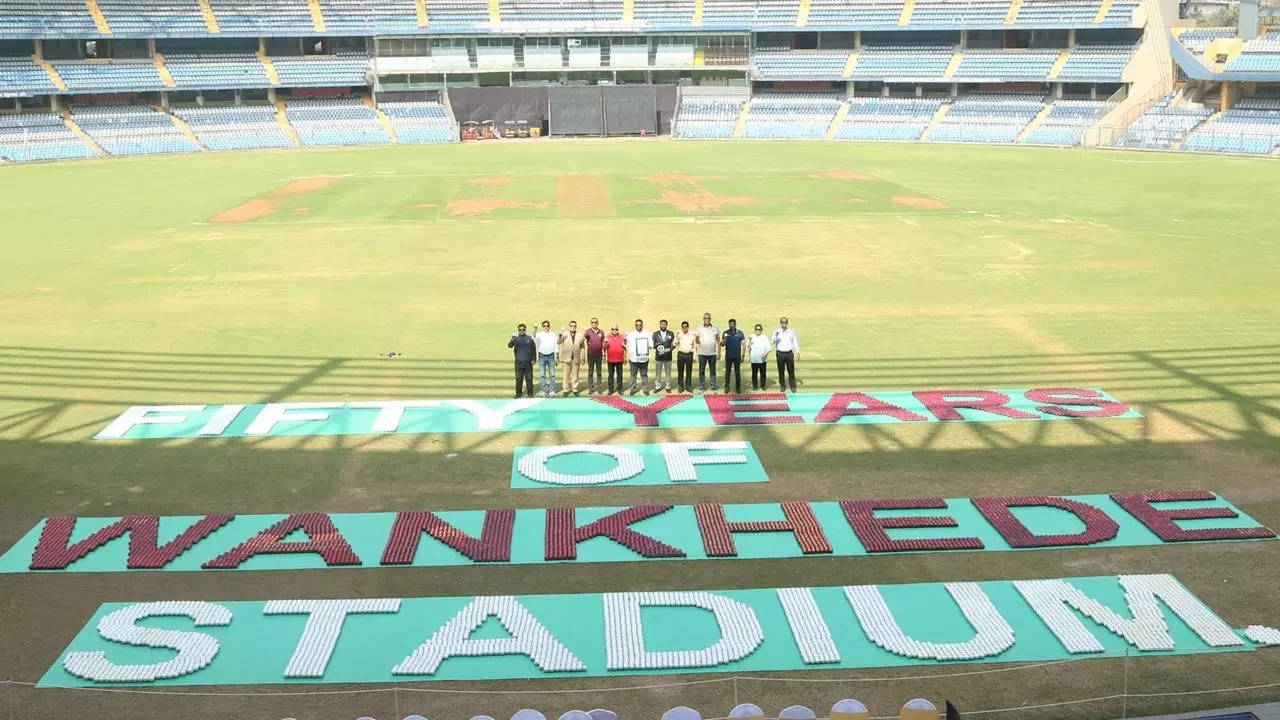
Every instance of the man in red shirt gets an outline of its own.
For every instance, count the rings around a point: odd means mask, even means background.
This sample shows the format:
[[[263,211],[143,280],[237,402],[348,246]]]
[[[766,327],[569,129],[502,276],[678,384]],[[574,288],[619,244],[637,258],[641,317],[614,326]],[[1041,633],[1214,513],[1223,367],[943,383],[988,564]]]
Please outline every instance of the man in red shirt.
[[[599,327],[598,318],[592,317],[590,323],[590,328],[585,331],[584,336],[586,342],[588,371],[588,390],[590,396],[604,391],[604,378],[602,373],[603,353],[605,334]]]
[[[626,337],[620,334],[618,325],[614,322],[611,326],[610,334],[605,337],[603,347],[606,360],[608,364],[608,394],[613,396],[615,389],[615,373],[617,381],[616,387],[619,395],[623,392],[623,366],[627,356],[626,345]]]

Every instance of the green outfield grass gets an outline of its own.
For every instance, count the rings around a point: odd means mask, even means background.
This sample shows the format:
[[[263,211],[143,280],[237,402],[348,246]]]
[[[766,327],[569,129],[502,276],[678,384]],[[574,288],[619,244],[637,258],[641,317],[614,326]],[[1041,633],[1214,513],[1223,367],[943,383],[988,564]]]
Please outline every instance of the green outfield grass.
[[[1025,148],[807,143],[653,141],[511,143],[197,155],[0,168],[0,541],[6,548],[44,516],[361,510],[885,497],[1089,493],[1202,487],[1220,493],[1264,524],[1280,527],[1280,198],[1280,164],[1259,159]],[[753,441],[773,481],[750,485],[549,490],[530,494],[507,488],[513,447],[556,442],[651,442],[678,437],[673,431],[95,442],[89,438],[128,405],[149,404],[510,396],[509,335],[517,322],[692,320],[703,312],[769,328],[786,313],[803,339],[799,373],[807,391],[1096,385],[1140,410],[1144,420],[901,426],[739,428],[679,431],[680,439],[742,438]],[[108,600],[237,599],[793,586],[1171,572],[1233,625],[1280,624],[1274,596],[1280,546],[1272,543],[738,562],[576,566],[225,574],[0,576],[0,677],[34,682],[98,605]],[[774,711],[795,701],[823,709],[840,696],[864,697],[883,715],[912,695],[957,698],[975,710],[1117,694],[1126,673],[1120,661],[1095,660],[1059,667],[966,678],[864,684],[743,681],[740,696]],[[320,699],[193,699],[14,689],[14,718],[62,717],[70,707],[104,718],[319,717],[392,716],[391,696],[330,696]],[[549,711],[600,705],[647,713],[684,702],[716,716],[734,704],[726,685],[633,691],[580,702],[571,696],[401,696],[401,710],[449,720],[526,705]],[[1280,651],[1136,660],[1126,668],[1130,693],[1263,685],[1280,678]],[[995,717],[1091,718],[1278,699],[1280,689],[1087,703]],[[504,683],[518,689],[590,688],[600,681]]]

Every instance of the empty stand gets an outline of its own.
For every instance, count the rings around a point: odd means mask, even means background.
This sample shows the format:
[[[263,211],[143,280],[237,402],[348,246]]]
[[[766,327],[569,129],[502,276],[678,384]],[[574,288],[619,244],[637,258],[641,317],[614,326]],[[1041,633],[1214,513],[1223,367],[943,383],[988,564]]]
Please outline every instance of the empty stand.
[[[945,101],[940,98],[853,98],[848,101],[849,110],[842,124],[837,128],[834,138],[840,140],[910,141],[919,139],[923,132]]]
[[[1058,50],[966,50],[953,76],[956,80],[975,80],[988,79],[1011,80],[1041,80],[1047,77],[1059,54]]]
[[[309,99],[289,99],[285,101],[287,120],[296,129],[301,145],[339,145],[384,144],[390,143],[391,139],[374,110],[357,98],[335,98]]]
[[[1240,53],[1228,63],[1225,69],[1229,71],[1240,72],[1280,72],[1280,31],[1273,30],[1246,43]]]
[[[1085,131],[1100,120],[1115,105],[1106,101],[1086,100],[1058,100],[1053,105],[1049,113],[1038,125],[1023,136],[1020,142],[1030,144],[1077,146],[1082,144]]]
[[[1056,77],[1059,81],[1121,82],[1125,68],[1132,56],[1135,48],[1131,45],[1080,45],[1073,50]]]
[[[1191,107],[1174,107],[1173,102],[1174,93],[1171,92],[1154,104],[1120,136],[1113,141],[1114,146],[1154,149],[1171,149],[1183,139],[1190,130],[1203,122],[1214,113],[1210,110],[1201,106]]]
[[[97,0],[98,5],[109,24],[113,34],[156,35],[202,35],[208,32],[196,0]]]
[[[1269,154],[1280,145],[1280,99],[1258,99],[1253,98],[1243,100],[1226,112],[1214,117],[1194,130],[1181,145],[1185,150],[1253,154]]]
[[[255,53],[191,54],[185,53],[166,54],[165,63],[178,88],[189,89],[261,88],[272,86],[264,66]]]
[[[294,143],[286,136],[276,121],[274,108],[270,105],[247,105],[243,106],[171,107],[171,113],[184,120],[208,150],[238,150],[293,147]]]
[[[274,35],[289,32],[300,34],[312,34],[315,29],[306,0],[208,0],[223,33],[234,33]]]
[[[759,79],[792,79],[837,80],[841,79],[850,52],[845,50],[776,51],[761,50],[756,52],[752,60],[752,75]]]
[[[878,46],[867,45],[860,54],[852,75],[856,80],[877,80],[891,78],[908,78],[939,79],[943,77],[955,52],[953,45]]]
[[[111,60],[55,61],[50,63],[71,91],[88,92],[140,91],[164,90],[166,86],[151,59],[139,60]]]
[[[113,155],[130,155],[193,152],[201,149],[175,127],[169,115],[149,106],[125,105],[72,107],[71,114],[77,125],[107,152]]]
[[[1016,94],[976,93],[961,97],[952,103],[951,109],[928,138],[937,141],[999,143],[1010,143],[1016,140],[1023,130],[1044,108],[1044,96]]]
[[[807,19],[807,26],[811,28],[826,26],[839,26],[856,25],[862,27],[872,27],[881,26],[890,27],[897,26],[904,7],[904,0],[812,0]]]
[[[347,85],[352,86],[366,85],[371,67],[369,56],[361,53],[341,53],[334,55],[295,57],[272,57],[271,61],[279,77],[281,85],[286,87],[331,86]]]
[[[56,93],[59,89],[46,71],[29,57],[0,57],[0,92],[37,92]]]
[[[838,95],[822,93],[762,93],[751,98],[750,111],[743,134],[747,138],[797,139],[823,139],[842,101]]]
[[[417,11],[413,0],[318,0],[328,31],[372,34],[413,33],[418,31]]]
[[[747,100],[747,96],[739,95],[687,95],[682,98],[675,119],[673,133],[675,137],[694,139],[726,139],[732,136],[735,122]]]
[[[635,20],[642,21],[651,26],[658,27],[668,26],[679,27],[692,25],[693,3],[686,0],[635,0],[633,10],[633,16]]]
[[[83,0],[0,0],[0,37],[44,35],[90,37],[98,35],[98,30]]]
[[[456,141],[459,137],[457,125],[450,121],[444,107],[440,102],[384,102],[378,106],[390,120],[396,131],[398,143],[431,143]]]
[[[70,159],[97,156],[97,152],[68,128],[60,116],[52,113],[29,113],[12,115],[0,115],[0,157],[9,162]]]
[[[911,25],[928,25],[969,28],[1002,26],[1010,8],[1011,0],[917,0],[910,18]]]
[[[501,18],[504,23],[523,23],[582,24],[600,22],[618,23],[622,18],[622,0],[500,0]]]

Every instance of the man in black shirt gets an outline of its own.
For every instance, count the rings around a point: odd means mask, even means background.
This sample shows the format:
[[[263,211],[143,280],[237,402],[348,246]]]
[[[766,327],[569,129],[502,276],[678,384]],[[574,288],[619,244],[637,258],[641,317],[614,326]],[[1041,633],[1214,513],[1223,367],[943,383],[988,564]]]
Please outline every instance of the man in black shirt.
[[[735,393],[741,393],[741,369],[742,347],[745,340],[745,334],[737,328],[735,319],[729,319],[728,324],[728,329],[724,331],[720,344],[724,348],[725,366],[726,371],[724,392],[729,394],[731,380],[735,383]]]
[[[533,338],[526,334],[526,327],[525,323],[519,323],[517,333],[511,336],[508,347],[513,349],[515,364],[515,398],[522,398],[522,381],[526,384],[528,396],[533,397],[532,367],[536,353],[536,344]]]
[[[656,355],[655,362],[655,383],[654,388],[655,392],[664,391],[669,394],[671,390],[670,374],[674,343],[674,334],[668,330],[668,322],[664,318],[660,323],[660,329],[653,333],[653,343]]]

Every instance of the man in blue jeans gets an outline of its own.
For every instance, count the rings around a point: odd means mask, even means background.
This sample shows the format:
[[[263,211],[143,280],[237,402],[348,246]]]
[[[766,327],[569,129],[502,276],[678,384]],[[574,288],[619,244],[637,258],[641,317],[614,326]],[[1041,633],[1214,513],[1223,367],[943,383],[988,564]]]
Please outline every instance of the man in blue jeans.
[[[557,333],[551,331],[550,322],[544,319],[541,324],[541,329],[534,337],[537,348],[540,373],[540,391],[543,397],[550,397],[555,393],[556,379],[556,360],[559,342],[559,337]]]
[[[717,390],[716,366],[720,351],[720,337],[718,328],[712,323],[710,313],[704,313],[701,325],[695,331],[699,370],[699,391],[705,393],[707,388],[707,370],[709,365],[710,373],[710,385],[712,393]]]

